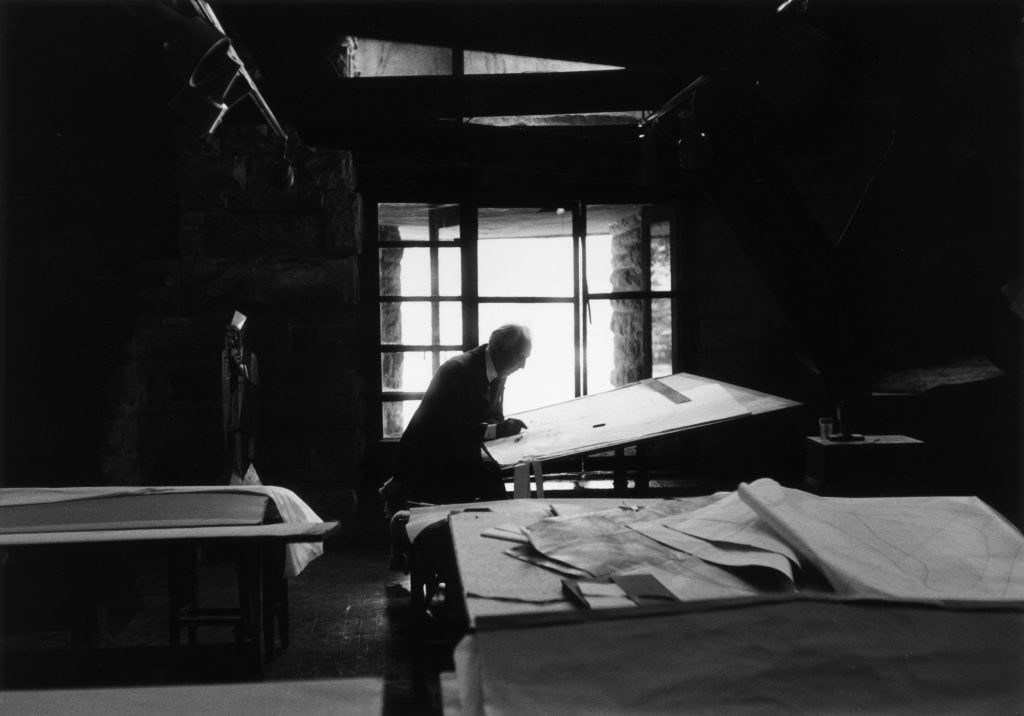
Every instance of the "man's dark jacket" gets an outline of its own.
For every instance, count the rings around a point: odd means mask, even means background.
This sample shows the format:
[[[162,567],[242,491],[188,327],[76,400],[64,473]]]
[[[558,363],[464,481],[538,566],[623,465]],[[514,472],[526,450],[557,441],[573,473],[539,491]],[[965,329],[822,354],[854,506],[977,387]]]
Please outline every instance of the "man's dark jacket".
[[[486,343],[443,363],[433,377],[421,403],[401,438],[399,452],[399,479],[411,490],[414,500],[435,503],[465,502],[477,499],[502,499],[505,494],[500,472],[493,463],[485,462],[481,455],[481,445],[487,423],[497,423],[503,419],[503,398],[505,378],[498,377],[488,385],[486,373]]]

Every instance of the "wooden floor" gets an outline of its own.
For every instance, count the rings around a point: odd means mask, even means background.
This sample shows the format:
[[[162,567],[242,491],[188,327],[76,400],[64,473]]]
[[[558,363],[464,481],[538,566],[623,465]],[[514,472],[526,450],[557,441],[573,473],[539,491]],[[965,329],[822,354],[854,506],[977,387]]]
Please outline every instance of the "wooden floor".
[[[439,672],[452,670],[451,652],[455,638],[433,625],[413,621],[409,606],[408,576],[387,569],[387,547],[377,533],[349,536],[343,543],[329,543],[326,552],[290,583],[291,644],[266,661],[264,681],[376,677],[383,680],[383,714],[441,714]],[[124,609],[101,609],[99,634],[93,648],[71,648],[68,632],[34,631],[0,635],[0,687],[9,690],[238,682],[245,679],[244,659],[239,655],[230,626],[202,628],[196,647],[170,647],[167,626],[166,563],[156,555],[134,555],[120,561],[118,568],[131,577],[121,583],[132,587],[120,596]],[[228,605],[234,597],[234,563],[215,554],[206,554],[200,574],[201,598],[206,606]]]

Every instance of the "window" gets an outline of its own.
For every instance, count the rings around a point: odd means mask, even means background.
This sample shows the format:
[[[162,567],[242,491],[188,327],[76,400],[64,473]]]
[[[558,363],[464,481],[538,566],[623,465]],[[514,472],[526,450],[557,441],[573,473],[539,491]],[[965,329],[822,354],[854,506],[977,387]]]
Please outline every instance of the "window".
[[[402,42],[347,35],[339,38],[331,49],[330,60],[337,74],[344,80],[371,81],[375,78],[435,78],[465,76],[492,77],[538,73],[615,72],[625,70],[621,66],[508,54]],[[497,126],[534,127],[538,126],[621,125],[635,126],[648,114],[639,107],[632,111],[626,110],[561,114],[542,114],[459,117],[460,122]]]
[[[377,205],[377,248],[380,326],[380,393],[381,435],[399,437],[440,363],[486,340],[491,330],[512,321],[529,325],[535,344],[527,368],[509,377],[504,407],[509,414],[612,388],[641,378],[673,373],[673,309],[677,293],[672,270],[672,221],[668,212],[654,205],[588,205],[575,202],[561,206],[478,207],[456,204],[381,203]]]
[[[516,74],[546,72],[571,72],[624,69],[618,66],[471,50],[455,51],[451,48],[344,35],[338,42],[332,53],[335,70],[344,78],[369,77],[398,77],[452,75],[460,72],[455,68],[461,65],[461,74]]]

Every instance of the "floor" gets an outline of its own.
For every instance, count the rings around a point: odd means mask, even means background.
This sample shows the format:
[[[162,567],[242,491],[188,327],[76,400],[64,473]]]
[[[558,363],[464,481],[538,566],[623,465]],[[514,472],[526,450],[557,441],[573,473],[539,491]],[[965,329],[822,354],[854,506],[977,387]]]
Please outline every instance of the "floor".
[[[387,570],[387,545],[375,536],[362,539],[350,535],[342,542],[329,543],[324,555],[312,562],[289,586],[291,644],[265,661],[264,680],[329,679],[340,677],[376,677],[384,679],[383,710],[384,714],[441,714],[439,672],[452,670],[451,652],[456,637],[431,623],[411,618],[407,575]],[[231,627],[214,626],[201,629],[196,647],[170,647],[167,626],[166,563],[155,554],[135,554],[119,558],[119,571],[130,576],[128,594],[99,611],[99,633],[92,649],[72,648],[68,631],[29,631],[0,636],[0,688],[25,689],[231,682],[245,680],[244,662],[235,646]],[[203,606],[230,604],[234,596],[234,562],[214,553],[204,555],[199,579]]]

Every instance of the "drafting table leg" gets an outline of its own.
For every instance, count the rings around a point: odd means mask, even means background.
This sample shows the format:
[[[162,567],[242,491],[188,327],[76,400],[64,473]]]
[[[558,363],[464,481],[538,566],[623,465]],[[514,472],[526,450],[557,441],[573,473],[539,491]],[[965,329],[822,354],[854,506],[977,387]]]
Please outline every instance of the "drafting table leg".
[[[513,472],[514,488],[513,498],[517,499],[527,499],[530,495],[530,464],[522,464],[515,467]]]
[[[536,498],[544,498],[543,483],[543,471],[541,463],[538,461],[516,466],[513,470],[514,491],[513,497],[517,499],[526,499],[531,497],[531,480],[530,475],[532,471],[536,484]]]
[[[646,458],[647,452],[647,446],[644,444],[638,444],[636,448],[637,464],[634,490],[634,494],[638,496],[645,496],[648,494],[649,482],[649,477],[647,473],[647,462]]]
[[[628,485],[625,464],[625,455],[624,448],[618,446],[614,451],[613,493],[617,496],[623,496],[627,494],[627,487]]]

